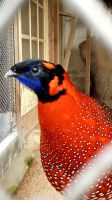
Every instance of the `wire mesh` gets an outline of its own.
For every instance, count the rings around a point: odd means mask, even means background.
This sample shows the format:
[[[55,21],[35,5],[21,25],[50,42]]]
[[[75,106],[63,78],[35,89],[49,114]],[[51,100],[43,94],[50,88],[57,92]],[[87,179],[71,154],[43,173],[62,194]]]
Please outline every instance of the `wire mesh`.
[[[12,129],[15,125],[16,121],[15,109],[15,84],[14,80],[10,79],[5,79],[4,75],[14,63],[14,30],[13,23],[10,23],[8,26],[4,27],[4,28],[0,33],[0,142],[2,142],[4,138],[5,138],[11,133]],[[0,6],[2,2],[5,3],[3,2],[5,1],[1,1]]]

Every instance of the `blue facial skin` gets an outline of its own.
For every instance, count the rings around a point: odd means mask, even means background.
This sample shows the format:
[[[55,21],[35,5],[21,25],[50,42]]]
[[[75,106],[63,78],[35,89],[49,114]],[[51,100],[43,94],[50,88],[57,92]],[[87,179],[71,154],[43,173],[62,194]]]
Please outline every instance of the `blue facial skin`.
[[[25,77],[27,76],[22,75],[22,76],[16,78],[19,80],[19,81],[29,88],[35,91],[38,91],[39,88],[39,91],[41,87],[41,83],[40,80],[35,80]]]
[[[40,74],[42,74],[43,73],[41,65],[41,64],[40,62],[40,67],[38,63],[37,64],[38,71],[34,73],[33,71],[32,71],[36,64],[35,65],[35,60],[31,62],[26,61],[21,64],[14,65],[16,66],[15,70],[16,68],[16,72],[17,74],[16,79],[20,81],[23,84],[32,90],[38,95],[40,94],[41,95],[43,90],[42,88],[42,84],[40,78]],[[24,65],[26,66],[28,67],[24,67]],[[15,68],[11,69],[14,70],[14,69]]]
[[[35,92],[38,96],[42,95],[43,96],[45,92],[44,89],[44,87],[42,81],[44,79],[46,79],[45,70],[43,67],[43,61],[38,59],[39,60],[35,59],[31,59],[33,60],[27,60],[20,63],[14,65],[11,69],[15,74],[16,72],[16,74],[15,78],[21,82],[23,84]],[[33,70],[36,68],[38,70]],[[46,86],[46,83],[45,84]]]
[[[59,91],[56,95],[52,96],[49,93],[49,82],[55,77],[53,76],[58,76],[60,81],[59,80],[59,84],[61,84],[63,80],[63,75],[64,71],[62,67],[59,65],[55,65],[57,66],[53,69],[52,70],[48,69],[45,67],[43,62],[48,62],[46,61],[38,60],[34,59],[30,60],[27,60],[20,63],[14,65],[11,69],[14,73],[14,77],[27,87],[34,91],[38,97],[39,100],[44,103],[49,102],[51,102],[59,98],[61,94],[62,95],[65,94],[66,91],[64,90],[60,92]]]
[[[35,92],[35,93],[40,94],[41,92],[41,87],[42,89],[41,85],[42,87],[40,80],[38,79],[34,80],[26,76],[22,75],[23,76],[19,76],[15,78],[18,80],[23,84]]]

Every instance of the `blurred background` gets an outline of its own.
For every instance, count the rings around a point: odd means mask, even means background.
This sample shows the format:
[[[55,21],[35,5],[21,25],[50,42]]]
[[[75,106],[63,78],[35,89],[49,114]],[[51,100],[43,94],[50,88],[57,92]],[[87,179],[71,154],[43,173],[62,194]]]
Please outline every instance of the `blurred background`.
[[[7,14],[7,8],[14,7],[10,5],[18,4],[11,12],[15,15],[0,29],[0,178],[0,184],[11,193],[15,192],[18,186],[27,170],[28,164],[34,157],[33,166],[27,179],[27,185],[23,180],[23,186],[19,186],[20,188],[17,193],[18,199],[25,199],[29,194],[27,191],[28,186],[33,189],[31,190],[33,194],[35,190],[41,193],[44,191],[50,194],[52,189],[48,189],[50,186],[46,179],[46,189],[44,188],[43,181],[44,174],[41,165],[39,151],[39,144],[40,134],[37,112],[37,97],[28,89],[27,89],[17,81],[10,79],[5,79],[4,76],[8,69],[16,63],[26,59],[37,58],[48,60],[48,61],[62,64],[69,74],[73,82],[79,90],[91,96],[104,102],[112,108],[112,61],[108,54],[102,45],[98,40],[92,29],[87,28],[82,19],[72,14],[66,7],[63,0],[29,0],[17,1],[9,0],[11,1],[0,0],[0,9],[4,9],[4,13]],[[32,169],[36,171],[34,179],[38,180],[37,182],[33,181],[34,185],[32,187],[30,180]],[[106,1],[106,5],[111,12],[111,8],[112,4],[111,1]],[[16,177],[12,181],[12,176],[10,173],[13,169]],[[61,196],[56,193],[57,199],[62,198]],[[16,167],[21,163],[21,168]],[[20,177],[18,177],[18,169],[19,173]],[[26,191],[22,190],[26,187]]]

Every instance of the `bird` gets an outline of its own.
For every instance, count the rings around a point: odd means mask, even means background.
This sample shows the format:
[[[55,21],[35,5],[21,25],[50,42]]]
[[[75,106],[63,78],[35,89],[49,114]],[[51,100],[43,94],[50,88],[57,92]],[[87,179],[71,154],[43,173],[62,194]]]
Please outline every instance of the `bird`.
[[[98,153],[107,145],[112,141],[112,111],[109,107],[97,100],[83,93],[77,89],[70,79],[68,74],[64,68],[60,64],[56,64],[49,62],[45,60],[35,59],[29,59],[16,64],[10,68],[10,70],[6,73],[6,77],[14,77],[27,87],[34,91],[38,98],[38,112],[40,127],[41,134],[40,139],[40,149],[42,165],[45,173],[50,183],[54,186],[57,191],[62,192],[74,179],[84,168],[89,163],[91,159],[96,159]],[[96,185],[92,187],[92,189],[86,196],[86,198],[81,199],[89,199],[93,200],[98,199],[112,199],[112,173],[111,171],[102,179],[98,179]]]

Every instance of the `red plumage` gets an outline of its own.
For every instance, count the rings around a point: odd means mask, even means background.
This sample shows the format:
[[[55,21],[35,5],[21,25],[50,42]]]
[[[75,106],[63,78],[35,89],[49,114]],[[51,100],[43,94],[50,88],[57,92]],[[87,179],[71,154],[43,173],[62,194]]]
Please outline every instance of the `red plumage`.
[[[39,102],[38,108],[40,125],[41,127],[41,156],[43,167],[48,179],[51,183],[58,191],[62,191],[69,183],[83,168],[88,163],[89,163],[91,158],[96,158],[98,152],[105,147],[105,145],[109,144],[112,139],[112,113],[110,109],[106,106],[87,96],[78,91],[73,85],[70,80],[66,72],[65,71],[63,83],[59,86],[57,84],[56,77],[50,82],[49,86],[49,90],[52,93],[62,89],[66,88],[66,93],[56,100],[52,102],[45,103]],[[112,173],[110,172],[103,180],[101,179],[89,195],[89,199],[100,199],[98,198],[112,199]]]
[[[83,94],[76,89],[71,82],[67,74],[60,65],[55,65],[51,63],[44,61],[32,59],[33,60],[27,60],[13,66],[6,76],[13,76],[17,78],[22,83],[34,91],[38,95],[39,101],[38,106],[39,118],[41,130],[41,142],[40,146],[41,156],[43,167],[48,179],[55,188],[59,191],[64,190],[68,184],[70,184],[72,180],[77,179],[77,177],[85,168],[89,163],[91,167],[91,159],[94,161],[97,157],[98,153],[103,150],[106,146],[112,142],[112,110],[95,100],[90,97]],[[112,199],[112,169],[100,179],[98,179],[96,185],[93,185],[91,190],[86,197],[81,197],[81,199],[89,200],[105,199],[107,200]]]

